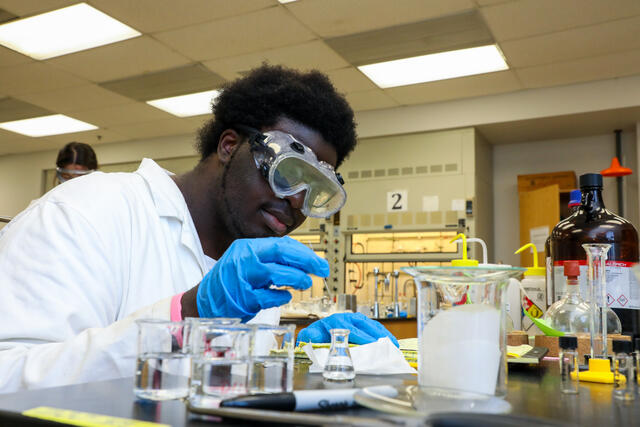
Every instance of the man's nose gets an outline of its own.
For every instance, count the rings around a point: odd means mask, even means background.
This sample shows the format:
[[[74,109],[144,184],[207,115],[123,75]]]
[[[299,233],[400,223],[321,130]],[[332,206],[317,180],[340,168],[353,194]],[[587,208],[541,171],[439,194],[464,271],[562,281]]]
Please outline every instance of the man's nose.
[[[306,195],[307,190],[306,189],[299,192],[289,196],[285,196],[285,199],[287,199],[293,208],[296,209],[301,210],[303,206]]]

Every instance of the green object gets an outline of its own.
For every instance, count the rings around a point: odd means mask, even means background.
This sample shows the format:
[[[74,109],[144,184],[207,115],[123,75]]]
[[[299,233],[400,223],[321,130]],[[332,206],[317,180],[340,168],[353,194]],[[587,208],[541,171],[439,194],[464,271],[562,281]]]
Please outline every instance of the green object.
[[[558,337],[566,335],[564,332],[557,330],[553,328],[548,324],[546,320],[542,319],[535,318],[529,314],[528,310],[523,310],[524,312],[531,320],[545,335],[549,336]]]

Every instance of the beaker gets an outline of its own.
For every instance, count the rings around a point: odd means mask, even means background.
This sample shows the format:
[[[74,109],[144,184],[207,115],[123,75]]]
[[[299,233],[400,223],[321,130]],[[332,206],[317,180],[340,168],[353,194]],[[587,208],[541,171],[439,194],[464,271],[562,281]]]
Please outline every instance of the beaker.
[[[350,330],[346,329],[331,329],[331,346],[323,372],[323,378],[330,381],[349,381],[355,379],[355,371],[349,350],[348,339]]]
[[[439,397],[457,398],[463,394],[471,392],[485,396],[506,397],[507,362],[506,357],[506,317],[505,296],[509,278],[520,276],[526,269],[509,267],[404,267],[403,271],[413,276],[418,289],[418,383],[425,393],[435,393]]]
[[[608,311],[606,277],[605,273],[607,254],[611,246],[610,244],[605,244],[591,243],[582,245],[586,253],[588,265],[587,280],[590,298],[590,356],[593,358],[608,358],[607,342],[608,322]]]

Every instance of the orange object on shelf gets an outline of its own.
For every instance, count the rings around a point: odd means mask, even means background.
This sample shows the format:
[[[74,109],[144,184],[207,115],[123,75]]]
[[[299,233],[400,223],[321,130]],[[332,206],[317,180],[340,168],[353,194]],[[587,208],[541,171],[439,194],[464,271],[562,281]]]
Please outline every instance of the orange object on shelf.
[[[621,166],[617,157],[613,157],[610,167],[601,171],[601,175],[608,177],[619,177],[628,175],[632,174],[632,169]]]

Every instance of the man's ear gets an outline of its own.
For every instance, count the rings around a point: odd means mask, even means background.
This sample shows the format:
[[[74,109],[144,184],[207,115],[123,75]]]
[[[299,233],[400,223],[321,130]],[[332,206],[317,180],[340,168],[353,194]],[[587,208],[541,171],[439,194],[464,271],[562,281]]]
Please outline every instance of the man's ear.
[[[226,164],[230,159],[233,153],[240,145],[243,140],[243,137],[233,129],[227,129],[222,132],[220,137],[217,149],[217,155],[221,163]]]

